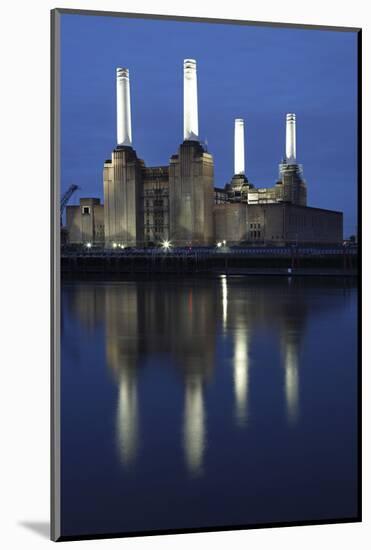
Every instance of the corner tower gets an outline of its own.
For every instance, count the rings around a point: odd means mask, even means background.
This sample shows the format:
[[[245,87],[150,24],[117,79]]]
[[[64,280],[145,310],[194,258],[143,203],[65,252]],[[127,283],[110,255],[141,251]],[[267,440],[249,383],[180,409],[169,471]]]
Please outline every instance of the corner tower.
[[[254,187],[248,180],[245,174],[245,126],[244,119],[238,117],[234,122],[234,174],[230,183],[226,184],[226,188],[228,195],[229,202],[248,202],[248,193],[249,189],[253,189]]]
[[[307,190],[306,183],[303,176],[303,169],[302,165],[297,163],[296,156],[296,115],[292,113],[286,114],[286,156],[279,166],[279,180],[276,185],[277,199],[281,202],[289,202],[296,205],[307,206]]]
[[[212,244],[214,240],[213,208],[214,202],[214,176],[213,157],[205,149],[199,140],[198,133],[197,69],[195,60],[187,59],[184,62],[184,141],[180,146],[177,153],[171,157],[169,168],[169,182],[170,240],[177,246],[199,246]]]
[[[132,146],[130,91],[129,69],[124,68],[116,68],[117,129],[117,146],[113,151],[110,159],[105,161],[103,177],[104,181],[104,209],[105,243],[106,247],[114,247],[118,245],[131,246],[139,246],[143,241],[144,237],[143,232],[142,193],[142,169],[145,163],[138,158],[136,152]]]

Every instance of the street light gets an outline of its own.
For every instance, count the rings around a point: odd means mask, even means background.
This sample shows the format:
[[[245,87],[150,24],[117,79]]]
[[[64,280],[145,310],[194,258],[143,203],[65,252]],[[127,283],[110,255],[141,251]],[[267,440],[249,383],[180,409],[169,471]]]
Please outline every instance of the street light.
[[[218,249],[219,248],[222,246],[222,242],[218,242],[217,245]]]
[[[162,248],[167,251],[169,250],[171,246],[171,242],[167,240],[164,240],[162,244]]]
[[[86,247],[90,249],[92,246],[91,242],[87,242],[86,245]]]

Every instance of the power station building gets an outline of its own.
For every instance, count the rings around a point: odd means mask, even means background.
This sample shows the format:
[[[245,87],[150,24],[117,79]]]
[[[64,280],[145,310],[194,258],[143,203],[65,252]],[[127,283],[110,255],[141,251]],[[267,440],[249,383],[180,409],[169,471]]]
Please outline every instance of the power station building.
[[[104,244],[106,248],[155,246],[168,241],[175,246],[211,246],[224,241],[228,244],[270,244],[283,245],[291,243],[314,244],[341,244],[343,237],[343,222],[342,213],[307,206],[307,189],[302,166],[296,161],[296,115],[291,113],[286,115],[286,157],[279,165],[279,177],[273,187],[257,189],[245,175],[244,119],[235,119],[234,150],[234,176],[223,188],[214,186],[214,169],[213,158],[199,139],[198,117],[197,70],[195,60],[185,59],[184,64],[184,130],[183,141],[165,166],[148,167],[133,148],[132,137],[129,69],[118,67],[116,75],[117,121],[117,145],[103,167],[104,205],[99,204],[99,199],[81,199],[80,206],[67,206],[67,227],[70,243],[90,242]]]

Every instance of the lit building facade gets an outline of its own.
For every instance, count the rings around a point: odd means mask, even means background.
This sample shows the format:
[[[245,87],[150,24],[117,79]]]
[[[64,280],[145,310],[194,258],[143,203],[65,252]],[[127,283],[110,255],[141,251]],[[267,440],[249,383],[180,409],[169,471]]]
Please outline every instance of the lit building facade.
[[[342,237],[343,218],[341,212],[309,207],[283,202],[259,204],[229,203],[215,205],[214,209],[216,242],[226,241],[229,245],[248,244],[264,245],[264,244],[281,246],[289,244],[323,245],[341,243]]]
[[[170,157],[168,165],[149,167],[138,156],[132,144],[132,135],[129,69],[118,68],[116,74],[117,106],[117,145],[104,165],[103,174],[104,200],[104,242],[106,249],[118,246],[133,247],[146,247],[168,242],[175,246],[211,246],[220,241],[236,244],[241,243],[250,244],[267,243],[280,245],[290,243],[335,244],[343,241],[343,223],[342,212],[307,207],[307,189],[302,166],[296,160],[296,115],[291,113],[286,115],[286,156],[279,165],[279,177],[272,187],[257,187],[247,178],[245,170],[245,122],[242,118],[235,119],[234,143],[234,175],[224,187],[215,187],[213,157],[199,139],[197,86],[197,69],[195,60],[185,59],[183,67],[184,97],[183,128],[183,140],[175,154]],[[83,226],[83,212],[68,206],[67,211],[67,227],[70,242],[78,242],[77,226]],[[102,231],[92,231],[90,240],[99,234],[100,244]],[[85,233],[81,231],[81,242],[86,242]]]

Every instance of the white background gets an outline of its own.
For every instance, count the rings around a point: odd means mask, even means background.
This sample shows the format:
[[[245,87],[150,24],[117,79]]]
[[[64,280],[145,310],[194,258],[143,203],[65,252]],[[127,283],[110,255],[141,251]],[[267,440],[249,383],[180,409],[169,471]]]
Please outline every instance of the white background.
[[[370,223],[366,205],[370,203],[370,121],[369,112],[370,82],[370,17],[366,10],[368,2],[360,0],[345,1],[315,0],[304,2],[284,0],[262,0],[251,2],[232,0],[218,4],[209,0],[157,1],[80,0],[52,2],[48,0],[2,2],[0,21],[1,54],[0,113],[1,158],[0,165],[1,226],[0,287],[1,342],[0,385],[1,424],[0,481],[0,545],[5,549],[20,548],[32,549],[52,544],[47,537],[26,526],[27,522],[46,523],[49,518],[49,188],[49,144],[50,44],[49,9],[60,7],[228,18],[268,21],[363,27],[364,123],[364,197],[364,242],[370,239]],[[364,356],[364,520],[363,524],[271,529],[223,533],[74,542],[68,545],[82,545],[86,548],[124,545],[129,549],[152,549],[200,547],[206,546],[244,548],[307,549],[315,547],[368,548],[367,539],[370,535],[370,437],[367,432],[370,413],[370,384],[367,361],[369,353],[365,349]],[[368,272],[369,251],[364,247],[364,311],[370,303]],[[365,328],[365,341],[370,334],[370,329]]]

